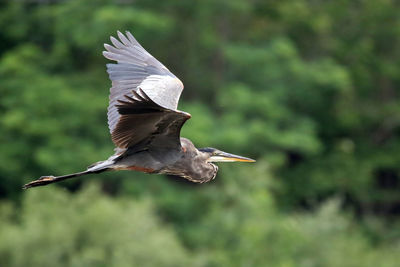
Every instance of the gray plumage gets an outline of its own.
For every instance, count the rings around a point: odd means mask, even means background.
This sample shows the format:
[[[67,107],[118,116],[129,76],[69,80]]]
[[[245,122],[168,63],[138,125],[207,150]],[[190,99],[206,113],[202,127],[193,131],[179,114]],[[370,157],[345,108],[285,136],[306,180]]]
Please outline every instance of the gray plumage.
[[[140,88],[155,102],[165,108],[176,110],[178,105],[179,98],[183,89],[183,83],[162,64],[146,51],[136,40],[131,33],[127,32],[125,37],[122,33],[117,32],[121,42],[113,37],[110,38],[113,45],[104,44],[106,51],[102,52],[106,58],[117,62],[119,64],[107,64],[107,71],[112,82],[112,86],[110,90],[108,113],[108,122],[110,131],[113,131],[119,119],[120,115],[117,110],[116,106],[119,100],[123,99],[125,95],[132,96],[131,90],[137,91]]]
[[[107,71],[112,82],[110,93],[107,117],[112,140],[116,146],[115,154],[108,159],[93,164],[85,171],[62,176],[44,176],[25,185],[24,188],[44,185],[71,178],[94,173],[99,173],[110,170],[130,170],[179,176],[194,182],[207,182],[215,178],[218,168],[212,161],[238,161],[251,162],[255,160],[223,152],[213,148],[197,149],[190,140],[180,137],[180,131],[184,123],[191,117],[188,113],[177,110],[179,98],[183,89],[183,83],[163,65],[146,51],[128,31],[126,36],[118,32],[119,41],[111,36],[111,42],[113,46],[106,44],[103,54],[106,58],[117,62],[117,64],[107,64]]]

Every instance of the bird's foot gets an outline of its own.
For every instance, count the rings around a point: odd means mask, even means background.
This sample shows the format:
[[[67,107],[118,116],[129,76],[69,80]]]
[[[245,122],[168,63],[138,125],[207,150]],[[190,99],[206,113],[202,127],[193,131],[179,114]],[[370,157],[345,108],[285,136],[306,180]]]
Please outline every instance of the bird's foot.
[[[41,176],[40,178],[24,185],[23,188],[23,189],[27,189],[33,187],[47,184],[52,181],[53,181],[55,177],[53,176]]]
[[[35,181],[47,181],[52,180],[56,177],[52,176],[41,176],[40,178]]]

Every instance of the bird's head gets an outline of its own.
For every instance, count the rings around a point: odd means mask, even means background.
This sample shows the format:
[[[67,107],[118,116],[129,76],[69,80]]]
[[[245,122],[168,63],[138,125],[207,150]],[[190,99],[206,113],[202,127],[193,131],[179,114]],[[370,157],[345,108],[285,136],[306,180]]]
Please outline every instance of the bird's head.
[[[249,158],[236,155],[221,151],[217,149],[208,147],[207,148],[203,148],[197,149],[208,156],[207,162],[255,162],[255,160]]]

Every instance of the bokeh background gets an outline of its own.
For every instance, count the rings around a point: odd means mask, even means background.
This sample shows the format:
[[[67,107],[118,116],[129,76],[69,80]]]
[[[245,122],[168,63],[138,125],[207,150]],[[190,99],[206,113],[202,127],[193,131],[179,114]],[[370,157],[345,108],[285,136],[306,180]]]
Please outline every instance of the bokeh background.
[[[264,1],[258,0],[201,0],[195,1],[159,0],[16,0],[1,2],[0,11],[0,266],[332,266],[399,266],[400,244],[400,95],[400,3],[394,0],[337,0],[333,1],[301,0]],[[91,176],[50,186],[23,191],[21,185],[42,175],[59,175],[82,170],[93,162],[105,159],[113,152],[106,121],[106,109],[110,84],[105,69],[106,60],[101,54],[104,45],[117,30],[130,30],[141,44],[184,82],[185,87],[179,108],[193,114],[181,132],[199,147],[209,146],[258,159],[256,164],[221,164],[217,179],[207,184],[193,184],[182,179],[130,172],[118,172]]]

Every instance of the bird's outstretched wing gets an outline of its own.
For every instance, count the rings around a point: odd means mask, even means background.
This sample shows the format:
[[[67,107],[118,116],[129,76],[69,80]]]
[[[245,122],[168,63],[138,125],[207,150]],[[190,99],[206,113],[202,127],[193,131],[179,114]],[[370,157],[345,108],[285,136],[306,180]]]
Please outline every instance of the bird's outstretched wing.
[[[181,114],[188,114],[176,110],[180,95],[183,89],[183,83],[162,64],[145,50],[136,40],[131,33],[126,32],[126,36],[118,32],[119,41],[113,37],[110,38],[113,45],[104,44],[106,51],[102,52],[106,58],[117,62],[119,64],[107,64],[107,70],[112,83],[108,111],[108,123],[113,142],[120,148],[125,148],[140,143],[147,137],[154,134],[162,128],[160,125],[174,124],[174,116],[171,114],[176,114],[175,120],[182,121]],[[182,123],[177,131],[179,141],[180,128],[190,115],[185,115],[186,119]]]
[[[183,83],[162,64],[145,50],[136,40],[130,32],[126,32],[126,36],[118,31],[118,36],[121,42],[112,37],[110,39],[113,45],[104,44],[106,51],[102,52],[106,58],[117,62],[119,64],[107,64],[107,71],[112,82],[112,86],[110,90],[110,99],[108,111],[108,121],[111,133],[118,122],[118,115],[116,107],[117,101],[123,99],[125,95],[131,95],[132,90],[136,91],[139,87],[155,102],[161,106],[176,111],[180,95],[183,89]]]
[[[127,148],[138,144],[142,144],[146,146],[156,146],[159,148],[176,148],[180,146],[180,130],[185,121],[191,117],[188,113],[169,109],[162,107],[151,100],[140,87],[137,92],[132,90],[132,97],[125,95],[125,100],[118,100],[117,110],[120,115],[120,118],[112,134],[112,140],[119,148]]]

